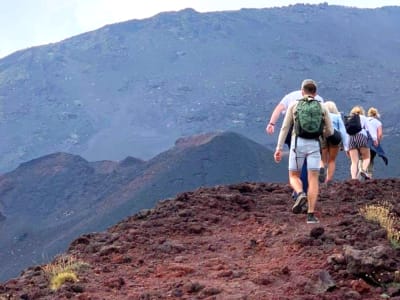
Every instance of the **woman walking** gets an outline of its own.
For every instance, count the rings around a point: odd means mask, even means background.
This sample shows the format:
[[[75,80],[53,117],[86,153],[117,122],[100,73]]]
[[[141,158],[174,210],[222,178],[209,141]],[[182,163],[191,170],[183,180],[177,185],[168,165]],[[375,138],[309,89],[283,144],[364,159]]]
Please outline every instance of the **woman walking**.
[[[379,119],[380,117],[379,113],[377,109],[373,107],[372,107],[370,108],[369,108],[367,113],[368,117],[367,116],[371,137],[373,133],[375,133],[378,143],[379,144],[375,146],[379,146],[383,137],[383,130],[382,123]],[[367,170],[369,175],[367,176],[372,177],[374,162],[377,153],[376,151],[372,149],[373,147],[371,148],[370,149],[370,162]]]
[[[356,120],[360,123],[356,126],[362,128],[358,132],[350,131],[348,126],[346,124],[346,130],[349,135],[349,147],[348,154],[351,160],[351,164],[350,171],[352,179],[359,179],[357,178],[369,179],[367,171],[370,161],[370,150],[368,144],[368,135],[367,131],[370,132],[373,143],[375,146],[378,145],[377,137],[375,132],[369,127],[369,123],[365,114],[364,109],[360,106],[356,106],[351,109],[349,119]],[[358,166],[360,160],[362,160],[361,167],[359,171]],[[357,122],[349,122],[348,124],[354,124]]]
[[[322,154],[321,158],[325,168],[327,169],[326,174],[325,183],[330,183],[333,179],[336,168],[336,159],[342,144],[344,149],[347,153],[348,149],[348,137],[343,121],[334,101],[328,101],[323,104],[329,112],[330,117],[334,131],[334,133],[332,136],[325,138],[321,138],[321,144]]]

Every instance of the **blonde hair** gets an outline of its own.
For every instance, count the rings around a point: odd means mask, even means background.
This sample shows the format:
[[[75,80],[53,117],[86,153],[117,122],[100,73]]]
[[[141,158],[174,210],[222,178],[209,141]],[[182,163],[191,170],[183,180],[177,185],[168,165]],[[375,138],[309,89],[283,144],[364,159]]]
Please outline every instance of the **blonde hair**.
[[[351,109],[350,114],[354,114],[365,115],[365,113],[364,109],[360,106],[355,106]]]
[[[325,106],[329,112],[335,114],[339,114],[339,112],[335,103],[336,102],[330,101],[328,101],[324,103]]]
[[[380,115],[377,109],[373,107],[371,107],[368,109],[368,113],[367,114],[369,117],[380,118]]]

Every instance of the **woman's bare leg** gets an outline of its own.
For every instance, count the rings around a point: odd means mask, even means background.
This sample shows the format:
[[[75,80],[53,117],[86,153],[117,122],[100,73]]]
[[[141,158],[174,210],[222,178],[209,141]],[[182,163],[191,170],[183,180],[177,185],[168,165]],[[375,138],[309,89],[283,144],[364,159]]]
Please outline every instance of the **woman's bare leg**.
[[[362,170],[366,172],[368,168],[370,161],[370,149],[368,148],[362,147],[364,148],[360,148],[360,152],[362,159]]]
[[[358,171],[358,166],[359,156],[358,149],[351,149],[350,151],[349,149],[349,154],[351,161],[351,168],[350,166],[351,178],[353,179],[357,179]]]
[[[339,151],[339,147],[337,146],[332,146],[328,148],[328,155],[327,166],[328,168],[327,173],[326,182],[333,180],[334,175],[336,167],[336,159]]]

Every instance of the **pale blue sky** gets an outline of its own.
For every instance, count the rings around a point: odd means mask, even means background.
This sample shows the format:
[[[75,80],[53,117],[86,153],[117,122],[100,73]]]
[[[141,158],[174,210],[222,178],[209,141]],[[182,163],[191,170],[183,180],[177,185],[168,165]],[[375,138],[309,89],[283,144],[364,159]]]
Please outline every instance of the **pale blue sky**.
[[[105,25],[133,19],[140,19],[150,17],[162,11],[174,11],[190,7],[200,12],[227,10],[237,10],[241,8],[261,8],[279,6],[286,6],[291,4],[302,3],[318,4],[324,2],[330,4],[352,6],[363,8],[373,8],[391,5],[400,6],[400,0],[352,0],[316,1],[253,0],[1,0],[0,21],[0,58],[18,50],[59,41],[78,34],[97,29]]]

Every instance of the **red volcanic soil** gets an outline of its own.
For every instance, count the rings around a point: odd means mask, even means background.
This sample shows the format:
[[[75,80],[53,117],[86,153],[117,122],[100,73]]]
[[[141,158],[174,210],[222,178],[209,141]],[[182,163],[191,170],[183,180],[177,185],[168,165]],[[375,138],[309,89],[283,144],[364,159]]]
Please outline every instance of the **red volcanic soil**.
[[[72,243],[66,254],[85,262],[87,266],[76,271],[80,281],[67,282],[56,291],[50,289],[48,280],[41,266],[32,267],[24,271],[21,276],[0,285],[0,299],[211,299],[400,299],[400,253],[388,240],[386,231],[379,224],[367,221],[359,214],[359,209],[370,204],[392,203],[391,210],[396,221],[400,210],[399,199],[400,179],[383,179],[363,183],[356,181],[337,182],[327,187],[322,187],[317,207],[320,224],[305,224],[305,214],[291,214],[290,188],[286,184],[248,183],[195,190],[161,202],[153,209],[141,212],[100,233],[93,233],[81,236]]]

